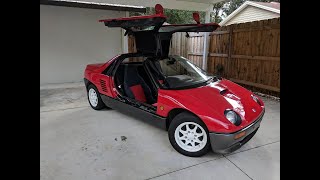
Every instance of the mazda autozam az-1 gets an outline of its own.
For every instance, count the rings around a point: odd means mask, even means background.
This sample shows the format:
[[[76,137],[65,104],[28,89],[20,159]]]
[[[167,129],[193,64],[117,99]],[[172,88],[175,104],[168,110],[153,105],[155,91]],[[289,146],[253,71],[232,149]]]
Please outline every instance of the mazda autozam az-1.
[[[250,91],[222,77],[209,75],[203,70],[184,57],[176,55],[170,55],[169,51],[173,33],[184,32],[188,35],[195,32],[212,32],[220,26],[215,23],[200,23],[199,14],[194,12],[193,17],[196,23],[192,24],[172,24],[164,25],[166,18],[161,5],[156,5],[154,15],[129,17],[113,19],[99,20],[106,26],[110,28],[124,28],[126,35],[134,36],[136,52],[117,55],[105,63],[87,65],[84,74],[84,80],[90,105],[93,109],[98,110],[105,108],[110,108],[118,110],[159,126],[168,131],[169,140],[175,150],[184,155],[195,157],[205,155],[210,149],[218,153],[229,153],[238,149],[252,138],[260,126],[265,111],[264,102]],[[136,62],[131,60],[139,58],[143,61]]]

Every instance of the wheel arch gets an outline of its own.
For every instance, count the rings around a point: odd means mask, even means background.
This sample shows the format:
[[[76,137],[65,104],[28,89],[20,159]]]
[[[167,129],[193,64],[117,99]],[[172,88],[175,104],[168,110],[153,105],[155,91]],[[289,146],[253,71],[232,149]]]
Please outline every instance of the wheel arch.
[[[171,110],[170,110],[166,119],[166,130],[168,130],[171,123],[174,118],[175,117],[179,114],[185,112],[186,112],[198,118],[199,119],[206,125],[201,118],[194,113],[186,109],[180,108],[175,108]]]
[[[92,83],[92,82],[85,78],[84,77],[84,81],[87,92],[88,90],[88,86],[94,83]]]

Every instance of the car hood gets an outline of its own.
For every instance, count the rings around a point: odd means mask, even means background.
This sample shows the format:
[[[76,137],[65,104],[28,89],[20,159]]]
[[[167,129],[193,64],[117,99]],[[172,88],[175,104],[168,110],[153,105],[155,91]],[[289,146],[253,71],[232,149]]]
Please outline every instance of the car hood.
[[[222,79],[222,80],[208,84],[208,85],[196,88],[181,90],[176,90],[174,95],[172,97],[177,102],[179,102],[181,107],[190,111],[196,114],[201,118],[209,118],[223,126],[227,129],[232,129],[235,131],[247,126],[255,120],[260,116],[264,108],[263,102],[261,100],[262,106],[261,106],[253,100],[251,96],[253,93],[242,87],[226,79]],[[232,124],[225,118],[224,111],[227,109],[231,109],[238,113],[242,119],[242,123],[238,126]]]
[[[196,101],[200,101],[207,105],[211,110],[223,115],[226,109],[231,109],[238,113],[241,117],[242,121],[241,126],[244,127],[251,123],[262,113],[263,109],[259,104],[254,101],[251,97],[252,93],[246,89],[230,81],[224,79],[220,81],[208,84],[208,85],[193,89],[185,92],[181,91],[181,94],[188,93],[188,95],[193,97]]]

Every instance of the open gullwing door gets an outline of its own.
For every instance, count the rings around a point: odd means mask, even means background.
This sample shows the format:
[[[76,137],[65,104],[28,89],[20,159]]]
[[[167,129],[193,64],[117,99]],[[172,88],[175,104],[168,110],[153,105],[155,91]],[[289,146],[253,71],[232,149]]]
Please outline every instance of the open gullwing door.
[[[156,14],[147,16],[136,16],[120,18],[99,20],[99,22],[103,22],[106,26],[111,28],[118,27],[125,29],[126,31],[125,35],[134,35],[136,43],[136,48],[138,53],[147,54],[154,56],[167,57],[169,52],[170,42],[171,42],[172,34],[176,32],[211,32],[215,30],[220,26],[215,23],[209,23],[201,24],[200,22],[199,13],[193,13],[193,17],[196,22],[195,24],[176,24],[162,25],[166,20],[166,16],[164,15],[162,6],[158,3],[155,7]]]

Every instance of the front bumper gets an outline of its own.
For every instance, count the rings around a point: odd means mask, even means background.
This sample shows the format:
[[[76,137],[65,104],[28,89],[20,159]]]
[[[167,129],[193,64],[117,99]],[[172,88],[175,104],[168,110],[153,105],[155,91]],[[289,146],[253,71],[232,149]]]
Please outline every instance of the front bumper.
[[[259,128],[265,111],[264,109],[263,111],[259,117],[251,124],[244,128],[236,132],[227,134],[223,133],[215,133],[211,132],[209,133],[210,141],[212,149],[214,152],[223,154],[230,153],[238,149],[243,145],[249,141],[255,134]],[[244,132],[245,130],[245,135],[239,139],[235,139],[236,135]]]

